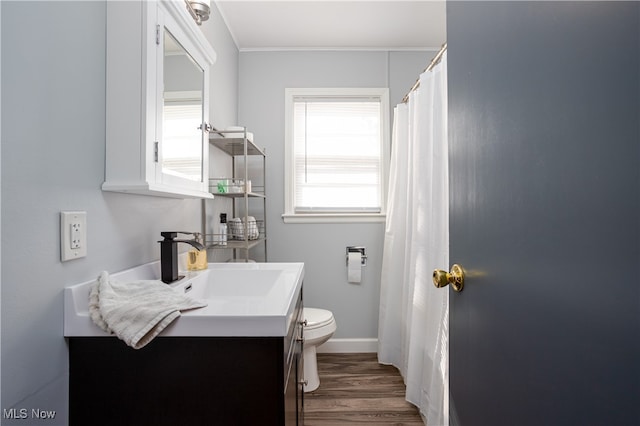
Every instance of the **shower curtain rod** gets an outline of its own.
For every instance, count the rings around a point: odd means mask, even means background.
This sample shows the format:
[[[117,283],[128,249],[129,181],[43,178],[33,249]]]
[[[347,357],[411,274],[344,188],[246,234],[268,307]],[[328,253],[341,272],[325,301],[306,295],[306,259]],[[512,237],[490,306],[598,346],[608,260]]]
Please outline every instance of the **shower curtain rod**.
[[[442,56],[447,49],[447,41],[441,47],[437,54],[433,57],[428,66],[422,71],[424,72],[431,71],[441,60]],[[409,95],[414,91],[420,86],[420,82],[419,77],[406,95],[402,98],[402,103],[406,103],[409,99]]]

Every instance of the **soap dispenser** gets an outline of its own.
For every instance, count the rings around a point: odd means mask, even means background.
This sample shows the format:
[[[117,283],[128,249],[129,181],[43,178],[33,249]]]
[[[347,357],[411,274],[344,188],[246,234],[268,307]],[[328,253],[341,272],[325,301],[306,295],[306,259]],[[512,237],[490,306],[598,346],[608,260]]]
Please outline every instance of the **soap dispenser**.
[[[195,270],[203,270],[207,269],[207,249],[199,250],[194,248],[188,252],[187,261],[187,269],[192,271]],[[204,245],[204,239],[202,233],[194,233],[194,240],[203,245]]]

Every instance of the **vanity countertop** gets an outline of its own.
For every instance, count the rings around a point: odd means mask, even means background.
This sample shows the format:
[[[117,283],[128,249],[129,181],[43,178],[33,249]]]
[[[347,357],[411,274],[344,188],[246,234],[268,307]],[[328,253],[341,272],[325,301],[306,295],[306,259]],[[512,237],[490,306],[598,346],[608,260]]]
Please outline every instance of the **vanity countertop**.
[[[158,337],[188,336],[197,337],[229,337],[286,336],[302,286],[304,263],[210,263],[205,271],[180,271],[186,277],[169,286],[180,292],[184,292],[194,299],[203,299],[209,304],[205,307],[183,312],[180,317],[161,332]],[[89,316],[88,308],[90,288],[96,280],[92,280],[64,288],[64,337],[107,337],[111,336],[95,325]],[[110,278],[121,282],[160,279],[159,261],[148,264],[110,275]]]

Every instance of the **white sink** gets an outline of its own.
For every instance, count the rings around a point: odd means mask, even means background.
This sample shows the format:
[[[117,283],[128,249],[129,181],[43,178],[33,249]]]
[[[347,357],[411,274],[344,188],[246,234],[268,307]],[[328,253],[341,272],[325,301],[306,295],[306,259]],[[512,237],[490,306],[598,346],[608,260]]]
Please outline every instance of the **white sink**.
[[[186,336],[286,336],[288,320],[294,313],[295,303],[301,290],[304,273],[304,263],[210,263],[208,270],[193,272],[180,272],[186,277],[170,286],[176,291],[183,292],[196,299],[204,299],[209,303],[207,307],[186,311],[160,334],[159,337]],[[88,299],[93,280],[65,288],[64,336],[68,337],[91,336],[109,336],[92,322],[88,313]],[[158,261],[112,275],[112,278],[123,282],[144,279],[159,279],[159,268]]]
[[[216,273],[210,275],[209,283],[206,287],[206,293],[204,297],[208,299],[228,298],[231,300],[237,300],[238,298],[250,300],[259,300],[269,295],[277,286],[282,277],[282,270],[257,270],[253,269],[247,270],[235,270],[221,269],[214,272]]]

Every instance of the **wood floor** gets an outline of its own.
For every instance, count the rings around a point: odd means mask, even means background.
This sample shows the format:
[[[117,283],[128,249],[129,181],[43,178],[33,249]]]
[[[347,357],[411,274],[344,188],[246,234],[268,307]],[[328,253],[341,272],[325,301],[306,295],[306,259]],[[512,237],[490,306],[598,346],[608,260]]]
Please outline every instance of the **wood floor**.
[[[385,425],[424,425],[417,408],[405,400],[405,385],[396,367],[378,364],[376,353],[364,354],[318,354],[318,368],[320,379],[320,386],[316,391],[305,394],[304,404],[305,418],[304,426],[338,426],[355,424],[380,426]]]

